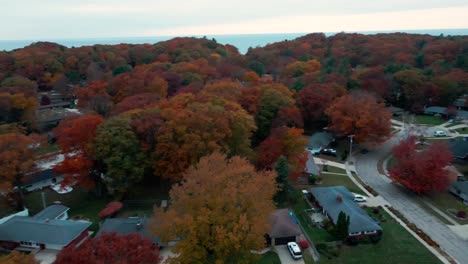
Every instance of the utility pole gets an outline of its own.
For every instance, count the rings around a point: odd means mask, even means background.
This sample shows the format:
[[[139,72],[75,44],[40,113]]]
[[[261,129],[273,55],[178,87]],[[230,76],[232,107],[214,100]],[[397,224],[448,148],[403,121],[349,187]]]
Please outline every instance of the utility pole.
[[[350,145],[349,158],[353,157],[352,156],[352,152],[353,138],[355,135],[350,135],[348,136],[350,140]]]
[[[44,210],[46,207],[46,197],[44,192],[41,192],[42,203]]]

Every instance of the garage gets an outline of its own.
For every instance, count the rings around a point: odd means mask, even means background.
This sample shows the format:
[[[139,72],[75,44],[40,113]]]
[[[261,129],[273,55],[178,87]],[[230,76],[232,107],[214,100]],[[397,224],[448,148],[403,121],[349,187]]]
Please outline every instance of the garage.
[[[269,245],[284,245],[292,241],[296,242],[298,237],[301,233],[300,229],[293,219],[293,217],[290,213],[289,209],[285,208],[286,209],[279,209],[274,212],[269,218],[271,226],[270,232],[266,235],[266,240]]]

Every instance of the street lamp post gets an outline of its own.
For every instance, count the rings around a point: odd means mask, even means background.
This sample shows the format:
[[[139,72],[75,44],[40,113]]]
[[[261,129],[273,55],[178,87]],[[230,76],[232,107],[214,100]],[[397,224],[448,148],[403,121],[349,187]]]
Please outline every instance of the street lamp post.
[[[353,138],[355,135],[350,135],[348,136],[350,140],[350,145],[349,158],[353,157],[352,156],[352,152]]]

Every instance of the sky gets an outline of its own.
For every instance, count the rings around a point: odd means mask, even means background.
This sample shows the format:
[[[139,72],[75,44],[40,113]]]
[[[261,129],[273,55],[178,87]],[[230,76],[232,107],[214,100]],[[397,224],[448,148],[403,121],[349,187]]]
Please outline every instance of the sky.
[[[49,0],[0,0],[0,5],[3,11],[0,17],[0,40],[48,39],[115,37],[179,36],[202,35],[275,33],[340,32],[433,29],[459,29],[468,28],[468,0],[267,0],[232,0],[228,1],[212,0]]]

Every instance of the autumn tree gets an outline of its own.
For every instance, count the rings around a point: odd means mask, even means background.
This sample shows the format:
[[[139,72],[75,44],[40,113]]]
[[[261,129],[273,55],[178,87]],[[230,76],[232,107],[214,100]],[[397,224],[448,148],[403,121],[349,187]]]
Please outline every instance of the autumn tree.
[[[252,152],[250,145],[250,138],[255,128],[253,118],[249,115],[236,103],[217,97],[198,97],[188,94],[182,94],[174,97],[169,101],[159,105],[164,123],[158,130],[156,138],[157,143],[154,155],[154,166],[156,174],[176,180],[180,179],[183,171],[192,165],[196,164],[201,157],[218,150],[231,155],[251,156]]]
[[[441,192],[445,191],[450,181],[450,173],[447,167],[452,160],[452,155],[446,144],[441,142],[432,143],[428,148],[421,151],[417,151],[416,137],[410,137],[402,141],[391,150],[396,162],[389,168],[389,174],[391,179],[418,194],[428,193],[433,191],[437,191]]]
[[[272,131],[271,135],[262,142],[257,149],[257,167],[261,169],[274,169],[275,164],[281,156],[286,158],[290,168],[290,172],[292,179],[296,179],[303,171],[307,156],[305,149],[306,142],[302,135],[304,130],[296,128],[279,127],[281,128],[276,128]]]
[[[78,101],[78,107],[91,110],[103,116],[105,116],[109,113],[113,106],[112,99],[108,92],[109,83],[102,81],[91,81],[88,86],[81,88],[77,88],[75,91]]]
[[[40,264],[38,263],[40,262],[35,259],[34,254],[27,254],[21,253],[15,250],[10,253],[10,254],[0,257],[0,263],[5,264]]]
[[[302,113],[304,119],[304,123],[307,125],[324,120],[326,119],[325,112],[326,108],[337,98],[344,95],[347,91],[342,87],[334,83],[332,84],[315,84],[307,86],[298,93],[296,97],[297,103]]]
[[[8,192],[16,185],[21,183],[21,175],[32,168],[34,164],[34,144],[37,142],[32,138],[19,133],[8,133],[0,135],[0,191],[3,192]]]
[[[126,235],[119,235],[115,233],[103,233],[103,234],[93,239],[89,239],[77,248],[71,247],[67,247],[58,254],[54,264],[79,264],[83,263],[92,264],[110,263],[129,264],[155,264],[159,263],[161,259],[159,255],[159,246],[153,243],[150,239],[144,238],[139,233],[134,233]]]
[[[98,126],[94,140],[93,150],[93,154],[96,159],[104,164],[105,176],[104,180],[109,190],[121,194],[127,191],[132,184],[141,180],[144,174],[144,171],[147,166],[146,158],[137,137],[132,128],[130,119],[122,117],[115,117],[110,119]]]
[[[266,85],[261,85],[261,96],[259,100],[258,110],[255,117],[255,120],[258,128],[256,132],[256,140],[260,142],[265,139],[269,135],[272,128],[273,121],[278,115],[279,110],[284,107],[289,107],[293,106],[295,102],[293,98],[293,94],[288,88],[283,85],[279,84],[270,84]]]
[[[64,161],[57,165],[55,169],[59,172],[66,175],[65,183],[75,182],[87,188],[92,188],[99,178],[99,172],[96,171],[93,173],[96,163],[94,159],[93,150],[94,139],[97,128],[104,120],[101,116],[94,114],[88,114],[90,115],[74,116],[70,116],[62,120],[54,130],[57,137],[57,144],[61,150],[64,156]]]
[[[390,135],[391,129],[391,114],[382,103],[378,103],[374,97],[369,94],[362,92],[355,93],[349,94],[335,100],[325,112],[330,120],[330,124],[329,128],[341,136],[354,135],[354,139],[359,143],[363,143],[369,145],[373,145],[381,143],[387,139]]]
[[[174,247],[173,252],[180,254],[175,258],[174,263],[250,263],[251,250],[259,250],[264,248],[264,235],[269,231],[268,217],[274,209],[272,199],[276,190],[274,173],[269,171],[258,171],[245,159],[237,156],[227,159],[226,155],[217,152],[202,158],[199,163],[191,167],[185,172],[182,183],[174,186],[170,192],[171,206],[168,211],[156,211],[153,223],[153,231],[165,242],[177,237],[181,240]]]

